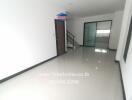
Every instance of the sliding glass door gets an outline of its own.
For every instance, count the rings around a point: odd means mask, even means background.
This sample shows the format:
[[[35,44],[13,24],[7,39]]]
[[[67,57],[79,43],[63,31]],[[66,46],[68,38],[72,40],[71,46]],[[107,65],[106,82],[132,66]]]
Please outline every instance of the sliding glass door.
[[[84,44],[83,42],[84,46],[95,46],[96,42],[96,23],[92,22],[94,23],[85,23],[85,24],[84,28],[85,26],[84,31]]]
[[[83,45],[85,46],[92,47],[101,48],[105,48],[105,49],[109,47],[109,41],[111,30],[112,22],[111,20],[109,21],[104,21],[90,22],[84,24],[84,34]]]
[[[97,29],[96,42],[96,48],[108,48],[109,46],[109,40],[110,36],[111,28],[112,21],[103,21],[101,22],[97,22]]]

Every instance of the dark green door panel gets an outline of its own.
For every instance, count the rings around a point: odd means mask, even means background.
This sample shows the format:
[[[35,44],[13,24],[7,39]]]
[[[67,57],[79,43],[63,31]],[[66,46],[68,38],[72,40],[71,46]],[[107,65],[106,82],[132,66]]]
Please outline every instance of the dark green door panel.
[[[96,42],[95,44],[96,40],[96,23],[87,23],[85,24],[84,33],[84,46],[95,46]]]

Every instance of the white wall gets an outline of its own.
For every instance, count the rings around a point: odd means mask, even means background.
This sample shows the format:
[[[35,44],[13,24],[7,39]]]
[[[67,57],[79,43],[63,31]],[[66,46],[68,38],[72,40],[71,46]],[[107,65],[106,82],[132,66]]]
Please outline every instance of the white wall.
[[[116,60],[119,60],[121,65],[121,69],[123,77],[123,79],[125,90],[126,96],[126,100],[132,100],[132,38],[131,41],[129,49],[127,58],[126,63],[123,58],[124,52],[125,47],[128,33],[130,22],[132,14],[132,0],[126,0],[125,10],[124,12],[122,25],[120,39],[119,38],[118,52],[117,50]]]
[[[112,24],[112,28],[110,37],[109,46],[110,49],[117,49],[120,35],[121,29],[122,19],[123,15],[123,11],[118,11],[116,12],[115,12]]]
[[[117,49],[119,34],[120,36],[120,31],[121,25],[118,25],[121,23],[122,19],[122,17],[123,11],[117,11],[117,12],[109,14],[101,15],[93,16],[82,18],[72,18],[72,19],[68,21],[67,29],[75,35],[76,37],[77,42],[81,45],[83,45],[83,37],[84,23],[87,22],[98,21],[109,20],[113,20],[113,25],[112,29],[113,31],[111,33],[110,42],[109,47],[112,49]]]
[[[116,60],[121,60],[121,59],[123,55],[124,50],[127,37],[129,27],[131,15],[132,11],[131,13],[131,5],[129,4],[131,4],[129,0],[127,0],[127,1],[124,12],[123,17],[122,25],[121,29],[121,33],[119,42],[118,49],[116,57]]]
[[[56,45],[55,32],[54,21],[56,14],[62,10],[62,9],[56,7],[48,2],[48,0],[0,0],[0,79],[2,79],[8,76],[27,68],[41,62],[50,58],[56,56]]]

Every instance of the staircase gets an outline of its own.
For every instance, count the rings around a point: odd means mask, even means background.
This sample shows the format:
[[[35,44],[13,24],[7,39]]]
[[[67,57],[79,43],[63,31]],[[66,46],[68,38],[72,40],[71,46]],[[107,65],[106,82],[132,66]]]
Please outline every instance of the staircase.
[[[75,37],[71,32],[67,31],[67,47],[73,49],[75,49],[79,47],[79,45],[75,39]]]

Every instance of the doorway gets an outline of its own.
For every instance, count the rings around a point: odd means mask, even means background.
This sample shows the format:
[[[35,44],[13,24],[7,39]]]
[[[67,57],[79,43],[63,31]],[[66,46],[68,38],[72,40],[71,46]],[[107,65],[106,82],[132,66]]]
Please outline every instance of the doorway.
[[[90,22],[84,23],[84,35],[83,42],[83,46],[91,47],[92,45],[92,47],[101,48],[109,48],[109,40],[111,31],[112,21],[113,20],[105,20],[107,21],[102,21]]]
[[[65,22],[62,20],[55,20],[55,26],[56,34],[56,38],[57,52],[57,56],[61,55],[65,53]]]

